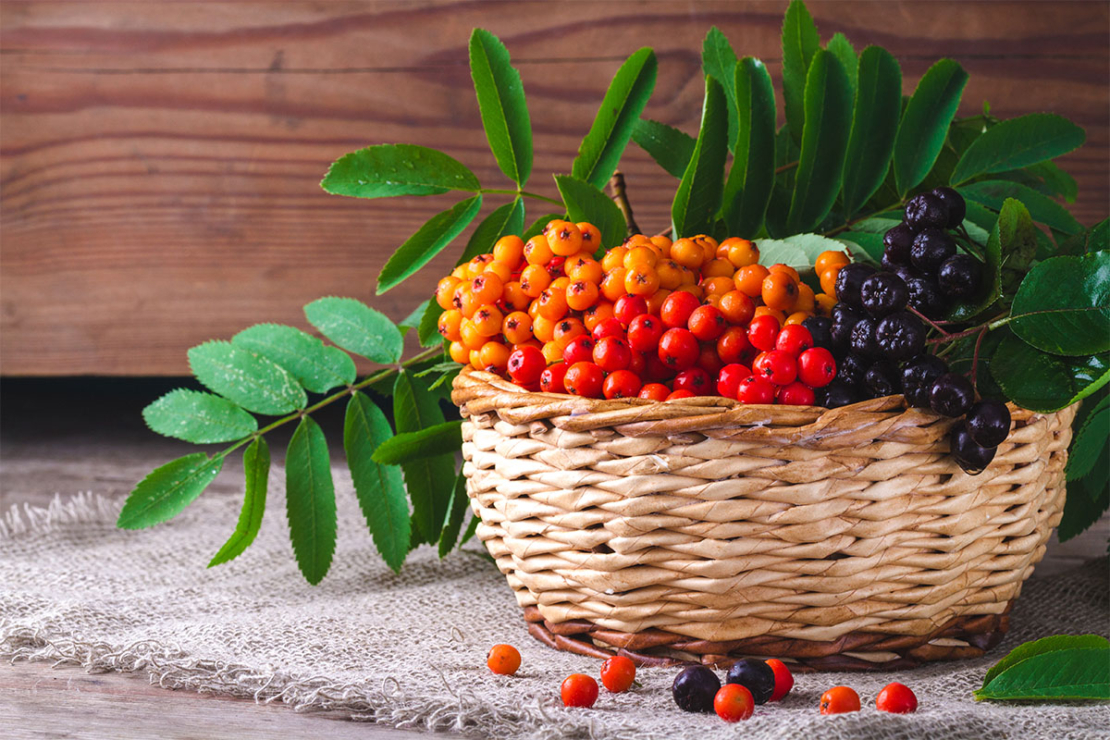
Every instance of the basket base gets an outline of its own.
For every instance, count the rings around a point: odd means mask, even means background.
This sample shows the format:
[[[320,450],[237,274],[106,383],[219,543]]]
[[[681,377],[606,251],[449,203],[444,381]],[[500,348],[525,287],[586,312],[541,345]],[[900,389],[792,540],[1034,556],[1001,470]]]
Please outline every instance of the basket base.
[[[724,668],[742,657],[773,657],[785,660],[794,672],[831,671],[882,671],[907,669],[929,662],[980,657],[999,643],[1008,629],[1011,600],[1002,614],[962,617],[954,619],[933,633],[925,636],[891,635],[863,632],[852,632],[831,643],[767,636],[728,642],[696,640],[659,629],[628,633],[605,629],[581,619],[555,624],[546,621],[535,606],[525,607],[524,614],[529,633],[537,640],[553,648],[600,659],[623,654],[642,666],[672,666],[698,663]]]

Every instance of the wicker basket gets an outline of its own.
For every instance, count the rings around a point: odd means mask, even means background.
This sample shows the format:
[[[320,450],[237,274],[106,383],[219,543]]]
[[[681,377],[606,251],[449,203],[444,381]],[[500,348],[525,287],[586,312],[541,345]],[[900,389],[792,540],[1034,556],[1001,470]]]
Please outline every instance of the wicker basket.
[[[742,656],[772,656],[795,661],[800,669],[893,669],[935,660],[979,656],[998,642],[1007,628],[1008,612],[1060,518],[1064,497],[1063,473],[1074,408],[1045,416],[1011,406],[1015,427],[984,474],[968,477],[946,455],[949,419],[906,406],[899,395],[832,410],[811,407],[747,406],[715,396],[660,403],[635,399],[606,401],[526,391],[490,373],[465,371],[455,381],[453,399],[463,415],[463,452],[472,508],[482,519],[477,532],[515,593],[533,636],[553,647],[602,658],[619,651],[646,665],[696,661],[720,665]]]

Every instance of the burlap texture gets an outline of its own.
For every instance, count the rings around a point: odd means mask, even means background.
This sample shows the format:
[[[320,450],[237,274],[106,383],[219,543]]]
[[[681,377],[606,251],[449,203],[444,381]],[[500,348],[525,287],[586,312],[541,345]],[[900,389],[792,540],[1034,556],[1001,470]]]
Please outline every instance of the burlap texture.
[[[604,692],[594,710],[566,710],[558,702],[558,683],[571,672],[597,673],[596,660],[551,650],[528,638],[518,605],[500,573],[473,549],[439,561],[429,547],[414,553],[398,577],[374,554],[345,471],[336,470],[340,528],[334,567],[320,587],[309,587],[296,571],[284,524],[283,493],[275,472],[266,520],[254,546],[235,562],[207,571],[204,566],[233,528],[239,501],[220,494],[207,494],[173,522],[145,532],[119,532],[113,523],[121,502],[90,494],[57,500],[47,509],[12,511],[0,520],[0,658],[60,661],[99,671],[136,671],[169,688],[284,702],[300,710],[328,709],[393,726],[465,732],[479,737],[668,739],[761,738],[1040,738],[1110,738],[1110,706],[1000,705],[973,702],[971,695],[989,666],[1021,641],[1056,633],[1108,633],[1108,570],[1105,558],[1058,578],[1029,581],[1013,612],[1011,634],[987,658],[959,663],[941,663],[898,674],[812,674],[799,677],[794,692],[781,704],[760,707],[742,727],[726,725],[715,717],[684,714],[671,701],[669,688],[677,669],[641,669],[642,688],[616,697]],[[876,691],[893,679],[913,686],[922,703],[916,716],[892,716],[873,710]],[[815,709],[821,691],[842,682],[859,690],[865,710],[855,715],[822,718]],[[515,644],[523,654],[523,667],[516,678],[493,677],[483,666],[487,649],[498,641]]]

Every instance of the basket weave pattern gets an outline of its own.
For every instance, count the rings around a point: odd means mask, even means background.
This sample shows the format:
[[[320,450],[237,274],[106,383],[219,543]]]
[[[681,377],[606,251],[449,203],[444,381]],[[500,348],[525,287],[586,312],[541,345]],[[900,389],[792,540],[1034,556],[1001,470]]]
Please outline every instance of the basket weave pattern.
[[[968,477],[947,456],[948,419],[905,406],[900,395],[831,410],[809,407],[745,406],[728,399],[705,397],[661,404],[633,399],[606,401],[528,392],[486,372],[463,371],[455,382],[453,397],[463,416],[463,452],[472,508],[481,519],[477,533],[509,581],[536,637],[556,647],[601,656],[619,649],[645,662],[697,661],[719,663],[740,655],[789,656],[811,667],[855,668],[904,666],[927,660],[978,655],[1002,637],[1010,604],[1041,557],[1064,504],[1063,472],[1074,408],[1046,416],[1011,407],[1016,426],[984,474]]]

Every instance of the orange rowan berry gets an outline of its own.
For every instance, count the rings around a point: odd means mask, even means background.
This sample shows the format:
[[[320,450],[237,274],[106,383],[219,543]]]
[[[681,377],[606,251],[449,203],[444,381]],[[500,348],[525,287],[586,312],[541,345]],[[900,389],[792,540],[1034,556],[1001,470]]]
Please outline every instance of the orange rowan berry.
[[[493,261],[493,255],[488,253],[475,256],[467,265],[467,269],[470,280],[477,277],[485,270],[487,265]]]
[[[587,222],[580,222],[576,224],[582,236],[582,251],[592,255],[602,246],[600,230],[595,226]]]
[[[538,265],[543,266],[548,264],[552,259],[554,254],[550,247],[548,240],[541,234],[530,238],[525,244],[523,248],[523,254],[526,261],[531,265]]]
[[[599,301],[599,302],[585,310],[583,320],[587,330],[592,332],[595,327],[601,322],[614,317],[614,307],[612,302],[606,301]]]
[[[727,277],[731,280],[736,270],[727,259],[713,259],[705,264],[702,269],[702,275],[707,278],[720,277]]]
[[[650,238],[643,234],[633,234],[624,241],[623,245],[630,250],[638,246],[654,246],[651,241]]]
[[[681,276],[680,285],[696,285],[699,280],[699,271],[680,265]]]
[[[522,311],[515,311],[505,316],[502,325],[502,333],[509,342],[513,344],[520,344],[525,342],[532,338],[531,331],[533,320],[528,314]]]
[[[452,308],[445,311],[441,314],[437,322],[437,328],[440,335],[450,342],[454,342],[460,340],[460,329],[463,318],[461,311]]]
[[[835,287],[837,277],[842,266],[838,265],[833,265],[818,273],[821,287],[823,292],[831,296],[836,297]]]
[[[659,278],[653,267],[638,263],[626,271],[624,282],[625,291],[630,295],[649,296],[658,290],[660,283]]]
[[[800,282],[800,275],[796,269],[783,263],[775,263],[768,267],[769,272],[773,273],[778,272],[782,272],[791,276],[795,283]]]
[[[521,657],[519,651],[510,645],[500,644],[492,647],[487,656],[487,665],[493,673],[501,675],[513,675],[518,670],[521,663]]]
[[[625,283],[626,269],[622,266],[608,270],[600,286],[601,294],[609,301],[614,302],[621,296],[627,293]]]
[[[570,284],[566,291],[566,302],[570,309],[578,311],[584,311],[591,305],[596,302],[599,295],[599,289],[597,285],[591,282],[583,281],[575,281]]]
[[[554,340],[559,341],[566,342],[576,337],[587,333],[586,327],[581,320],[575,317],[565,317],[557,322],[554,331]]]
[[[828,250],[821,253],[814,262],[814,271],[819,275],[830,267],[836,266],[840,267],[849,264],[850,260],[848,256],[845,252],[837,250]]]
[[[482,304],[492,304],[496,302],[501,298],[503,290],[503,283],[500,277],[495,274],[490,272],[486,272],[474,278],[471,282],[471,290],[475,300]]]
[[[703,298],[702,303],[704,305],[709,305],[719,309],[721,299],[722,295],[718,293],[709,293]]]
[[[512,269],[516,269],[520,264],[523,258],[523,251],[524,243],[520,236],[514,235],[507,235],[500,238],[495,244],[493,251],[494,258],[496,261],[506,265]]]
[[[542,345],[541,350],[544,356],[546,363],[549,365],[562,361],[563,352],[565,348],[561,342],[555,341],[550,341]]]
[[[796,311],[788,315],[783,323],[784,326],[787,325],[801,324],[806,319],[813,315],[810,311]]]
[[[481,361],[480,347],[479,349],[473,349],[468,352],[469,360],[469,365],[476,370],[484,370]]]
[[[487,340],[487,336],[483,335],[477,328],[472,319],[466,318],[460,324],[460,340],[467,350],[478,350]]]
[[[557,321],[565,316],[568,310],[566,291],[558,288],[549,287],[547,290],[543,291],[537,299],[539,306],[539,315],[553,321]]]
[[[667,259],[659,262],[656,266],[656,271],[659,278],[661,287],[668,290],[673,290],[683,283],[683,267],[671,259]]]
[[[565,292],[571,283],[570,277],[560,276],[552,280],[551,284],[548,287],[549,290],[559,290]]]
[[[684,283],[672,292],[688,292],[690,293],[700,300],[704,297],[704,291],[701,286],[696,284]]]
[[[623,246],[619,246],[607,251],[602,258],[601,263],[603,270],[607,272],[618,267],[623,266],[624,259],[629,250]]]
[[[468,264],[465,264],[457,266],[452,270],[451,276],[461,281],[467,281],[471,279],[468,268]]]
[[[473,294],[471,282],[462,282],[457,286],[453,300],[453,304],[462,312],[463,316],[468,318],[472,317],[477,309],[482,305]]]
[[[732,289],[721,296],[719,307],[729,322],[734,325],[747,325],[754,316],[755,306],[751,298],[739,290]]]
[[[797,287],[798,291],[796,302],[793,310],[796,312],[803,312],[812,313],[815,309],[815,295],[813,290],[805,282],[799,282]]]
[[[483,369],[489,372],[504,373],[507,369],[510,350],[505,345],[498,341],[489,341],[484,344],[480,350],[480,361]]]
[[[540,315],[538,311],[539,307],[538,301],[532,300],[529,304],[527,308],[527,312],[530,317],[534,319]]]
[[[759,260],[759,250],[751,241],[737,237],[731,237],[720,244],[722,248],[727,247],[727,258],[734,267],[739,268],[757,264]]]
[[[662,306],[667,297],[671,294],[671,290],[665,288],[661,288],[648,297],[648,312],[653,315],[658,316]]]
[[[521,272],[520,283],[523,293],[531,298],[538,298],[541,293],[550,285],[552,279],[550,275],[544,267],[540,265],[530,265]]]
[[[573,281],[577,281],[581,280],[598,284],[604,276],[604,271],[599,262],[588,256],[581,254],[580,255],[570,258],[564,263],[564,273]]]
[[[477,331],[485,337],[491,337],[500,334],[504,317],[501,311],[494,305],[486,304],[481,306],[472,318],[473,324]]]
[[[747,266],[741,267],[736,273],[734,277],[734,284],[737,290],[752,298],[761,297],[763,280],[770,274],[767,268],[758,264],[753,264]]]
[[[672,244],[672,240],[665,236],[661,235],[651,236],[650,239],[651,243],[658,247],[661,253],[661,257],[665,259],[669,257]]]
[[[582,248],[583,242],[582,233],[574,223],[561,220],[550,222],[545,233],[549,246],[554,254],[560,256],[568,256],[578,253]]]
[[[764,280],[761,287],[761,294],[764,304],[770,308],[782,311],[788,311],[792,310],[797,300],[798,292],[798,282],[788,273],[782,270],[776,271],[772,270]]]
[[[513,270],[510,266],[504,263],[495,260],[487,265],[483,274],[493,274],[500,278],[503,282],[508,282],[511,278]]]
[[[640,245],[631,248],[625,256],[623,263],[624,268],[631,270],[635,266],[640,265],[649,267],[653,267],[658,260],[659,256],[654,245],[645,246]]]
[[[454,307],[453,301],[455,289],[461,281],[457,278],[453,276],[448,276],[441,279],[437,284],[435,291],[435,296],[437,304],[445,310]]]
[[[557,320],[549,319],[541,315],[536,315],[533,319],[532,330],[533,336],[538,340],[545,343],[553,340],[555,328],[557,324]]]
[[[706,295],[711,294],[722,295],[734,289],[734,283],[731,277],[711,277],[702,281],[701,286]]]
[[[825,293],[820,293],[815,296],[815,314],[822,316],[830,316],[833,308],[837,302],[834,296]]]
[[[700,269],[705,257],[702,247],[693,240],[688,238],[682,238],[673,243],[671,249],[671,259],[680,264],[693,270]]]
[[[461,341],[452,341],[449,346],[449,353],[453,361],[460,364],[467,364],[469,361],[469,351]]]
[[[707,259],[713,258],[716,254],[719,244],[717,240],[709,235],[701,234],[692,237],[693,241],[702,247],[703,253]]]
[[[523,289],[519,281],[505,283],[502,294],[502,303],[505,308],[511,311],[521,311],[527,308],[530,301],[530,297],[524,293]]]
[[[753,316],[753,320],[758,317],[767,315],[772,316],[778,321],[780,327],[784,324],[786,316],[783,311],[773,309],[767,306],[757,306],[754,311]]]

